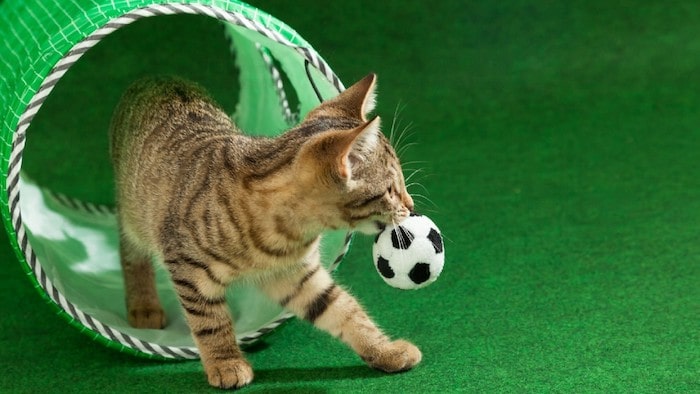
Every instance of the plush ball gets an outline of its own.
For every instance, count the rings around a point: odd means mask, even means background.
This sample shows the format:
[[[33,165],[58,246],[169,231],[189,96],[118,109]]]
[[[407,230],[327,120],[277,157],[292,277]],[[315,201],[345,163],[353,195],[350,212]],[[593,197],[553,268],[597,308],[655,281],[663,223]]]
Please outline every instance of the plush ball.
[[[412,214],[395,227],[388,226],[376,237],[373,247],[373,257],[377,271],[387,284],[400,289],[418,289],[426,286],[435,281],[443,269],[445,255],[441,233],[432,220],[425,216],[416,214]]]

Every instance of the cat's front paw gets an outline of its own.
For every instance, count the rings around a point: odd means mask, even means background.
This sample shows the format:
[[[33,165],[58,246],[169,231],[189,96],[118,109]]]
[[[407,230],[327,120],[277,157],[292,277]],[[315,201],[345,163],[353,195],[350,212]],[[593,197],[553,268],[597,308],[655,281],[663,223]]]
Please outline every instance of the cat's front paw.
[[[363,360],[371,367],[390,373],[405,371],[411,369],[420,362],[422,358],[422,354],[418,348],[411,343],[404,340],[396,340],[374,349],[368,354],[363,356]]]
[[[253,378],[253,371],[251,365],[244,359],[240,358],[238,359],[217,360],[209,361],[205,367],[209,383],[212,386],[225,389],[242,387],[252,382]]]

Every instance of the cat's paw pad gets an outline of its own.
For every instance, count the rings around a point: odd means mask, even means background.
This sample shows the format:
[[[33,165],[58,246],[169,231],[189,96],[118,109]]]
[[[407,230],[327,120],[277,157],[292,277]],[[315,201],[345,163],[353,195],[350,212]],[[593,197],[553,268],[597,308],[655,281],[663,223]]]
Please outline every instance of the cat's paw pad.
[[[128,315],[128,319],[129,323],[132,327],[146,329],[162,329],[165,325],[166,322],[164,310],[159,306],[141,306],[139,307],[135,307],[129,308]]]
[[[249,363],[243,359],[230,359],[228,360],[218,360],[210,362],[205,366],[208,379],[210,385],[215,387],[227,389],[232,388],[240,388],[252,382],[253,378],[253,370]]]
[[[372,353],[363,357],[364,361],[371,367],[390,373],[405,371],[411,369],[420,362],[422,358],[422,354],[418,348],[409,342],[402,340],[396,340],[378,348],[374,349]]]

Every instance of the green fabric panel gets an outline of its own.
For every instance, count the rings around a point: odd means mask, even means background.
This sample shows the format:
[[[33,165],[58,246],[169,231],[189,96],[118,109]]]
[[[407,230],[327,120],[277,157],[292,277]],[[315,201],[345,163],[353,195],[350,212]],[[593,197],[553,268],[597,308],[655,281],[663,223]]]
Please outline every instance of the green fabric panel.
[[[256,33],[246,29],[234,28],[235,32],[242,37],[247,37],[249,41],[255,41],[259,42],[269,50],[274,59],[280,63],[281,69],[287,77],[292,86],[287,88],[293,88],[296,95],[299,101],[300,109],[292,108],[293,111],[299,110],[302,119],[308,112],[319,104],[318,97],[313,89],[314,85],[324,100],[336,96],[338,93],[337,89],[317,70],[312,66],[308,67],[315,85],[310,84],[306,69],[303,61],[298,61],[298,54],[296,50],[263,37],[262,38]],[[308,48],[314,53],[313,48]]]
[[[256,135],[272,136],[277,135],[289,127],[284,118],[276,91],[274,83],[268,71],[268,67],[255,44],[260,40],[259,34],[255,33],[252,41],[244,32],[248,29],[231,26],[227,26],[235,48],[235,58],[239,69],[240,95],[234,116],[235,124],[248,133]]]

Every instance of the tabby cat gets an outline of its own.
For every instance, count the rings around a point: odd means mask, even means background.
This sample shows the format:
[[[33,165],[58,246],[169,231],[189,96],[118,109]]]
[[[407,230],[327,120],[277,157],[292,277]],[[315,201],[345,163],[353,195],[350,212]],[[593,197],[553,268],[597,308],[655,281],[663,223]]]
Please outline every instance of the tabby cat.
[[[387,224],[401,221],[414,209],[395,152],[381,132],[379,118],[367,119],[374,106],[375,77],[372,73],[336,97],[320,104],[298,125],[276,138],[253,137],[242,134],[214,101],[197,85],[171,76],[141,80],[128,88],[116,109],[110,126],[112,159],[116,181],[121,260],[125,280],[128,321],[133,327],[159,329],[167,322],[156,291],[152,258],[163,262],[169,272],[203,363],[210,385],[223,388],[236,388],[250,383],[254,373],[235,341],[234,329],[224,294],[228,285],[237,280],[252,280],[264,293],[290,311],[346,342],[369,366],[388,372],[406,371],[420,362],[422,355],[416,346],[404,340],[391,341],[371,320],[357,301],[334,281],[319,260],[319,235],[327,229],[351,229],[375,234]]]

